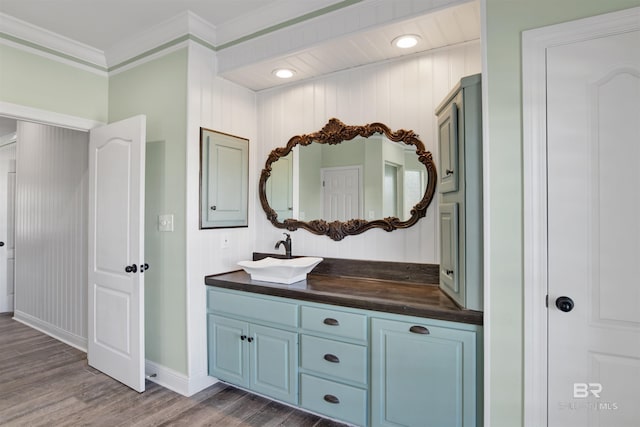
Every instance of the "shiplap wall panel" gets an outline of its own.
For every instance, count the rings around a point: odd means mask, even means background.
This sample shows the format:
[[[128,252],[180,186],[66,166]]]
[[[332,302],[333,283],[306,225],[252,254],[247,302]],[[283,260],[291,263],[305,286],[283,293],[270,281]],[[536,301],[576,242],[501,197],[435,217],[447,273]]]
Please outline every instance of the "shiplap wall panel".
[[[15,218],[15,317],[82,348],[86,348],[87,328],[87,251],[88,133],[25,122],[18,122],[16,166],[17,172]]]
[[[255,228],[255,212],[258,207],[254,202],[259,174],[257,172],[258,141],[257,137],[256,96],[254,92],[216,76],[216,61],[210,50],[196,43],[189,42],[188,82],[187,175],[187,252],[186,256],[187,268],[188,360],[189,377],[195,391],[210,384],[212,380],[207,373],[207,357],[205,287],[203,281],[204,276],[238,269],[237,261],[248,259],[254,249],[254,235],[261,231]],[[199,130],[200,126],[249,139],[249,227],[199,230]],[[229,247],[223,250],[220,243],[224,236],[228,237]]]
[[[307,81],[258,92],[258,174],[262,168],[270,151],[285,144],[292,135],[317,131],[333,116],[348,124],[362,124],[379,121],[394,129],[414,129],[437,160],[435,108],[462,76],[481,72],[480,46],[478,42],[343,71]],[[335,242],[324,236],[316,236],[303,230],[293,232],[294,254],[327,256],[343,258],[414,262],[438,262],[437,196],[425,216],[411,229],[390,232],[372,230],[358,236],[350,236],[339,242]],[[280,239],[282,231],[268,223],[256,193],[253,202],[257,206],[255,222],[256,226],[255,250],[272,252],[276,241]]]

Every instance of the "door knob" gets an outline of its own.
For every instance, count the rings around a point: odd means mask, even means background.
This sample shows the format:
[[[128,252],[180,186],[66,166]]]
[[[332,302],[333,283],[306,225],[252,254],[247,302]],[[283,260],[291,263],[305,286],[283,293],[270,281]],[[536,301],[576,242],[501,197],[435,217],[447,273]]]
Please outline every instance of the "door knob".
[[[562,297],[557,298],[555,304],[558,309],[564,312],[570,312],[574,307],[574,302],[570,297],[564,296],[560,296]]]

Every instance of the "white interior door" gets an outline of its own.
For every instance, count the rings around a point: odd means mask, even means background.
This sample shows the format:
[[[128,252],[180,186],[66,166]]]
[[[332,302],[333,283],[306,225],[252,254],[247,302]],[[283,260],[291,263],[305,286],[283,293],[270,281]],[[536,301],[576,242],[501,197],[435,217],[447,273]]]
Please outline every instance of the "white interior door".
[[[323,201],[323,218],[329,222],[335,220],[344,221],[352,219],[362,218],[361,199],[361,168],[357,166],[351,167],[321,168],[321,172]]]
[[[92,130],[90,136],[89,163],[89,225],[88,360],[90,365],[134,389],[140,392],[145,390],[144,365],[145,358],[144,345],[144,190],[145,140],[146,119],[144,115],[131,118]]]
[[[548,212],[548,425],[554,427],[636,427],[640,423],[640,31],[636,30],[616,31],[605,37],[582,37],[577,41],[547,49]]]
[[[16,165],[15,156],[15,143],[14,145],[1,147],[2,153],[0,153],[0,313],[7,312],[12,312],[14,309],[14,269],[15,261],[14,257],[15,249],[14,243],[15,209],[15,180],[16,176],[15,169]]]

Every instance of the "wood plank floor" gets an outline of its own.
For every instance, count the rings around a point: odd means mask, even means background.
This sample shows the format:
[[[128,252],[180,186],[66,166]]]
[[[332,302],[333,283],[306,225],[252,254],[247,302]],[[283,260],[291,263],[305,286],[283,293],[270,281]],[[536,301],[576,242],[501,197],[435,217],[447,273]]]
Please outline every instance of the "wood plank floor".
[[[344,425],[260,397],[221,383],[216,384],[191,397],[184,397],[147,380],[145,392],[140,394],[87,365],[86,354],[61,342],[13,320],[10,315],[0,313],[0,425],[5,426],[226,426],[247,427],[278,426],[305,427],[336,427]]]

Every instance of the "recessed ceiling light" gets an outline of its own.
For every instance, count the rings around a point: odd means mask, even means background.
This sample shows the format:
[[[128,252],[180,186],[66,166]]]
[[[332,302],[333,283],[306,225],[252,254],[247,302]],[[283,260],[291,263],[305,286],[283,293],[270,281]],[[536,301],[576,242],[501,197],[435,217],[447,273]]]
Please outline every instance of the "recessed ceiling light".
[[[402,35],[395,38],[392,42],[393,45],[399,48],[403,48],[404,49],[414,47],[420,41],[420,36],[411,34],[406,35]]]
[[[292,78],[295,73],[295,71],[291,69],[283,68],[279,68],[281,69],[277,69],[273,70],[273,74],[278,77],[284,79]]]

